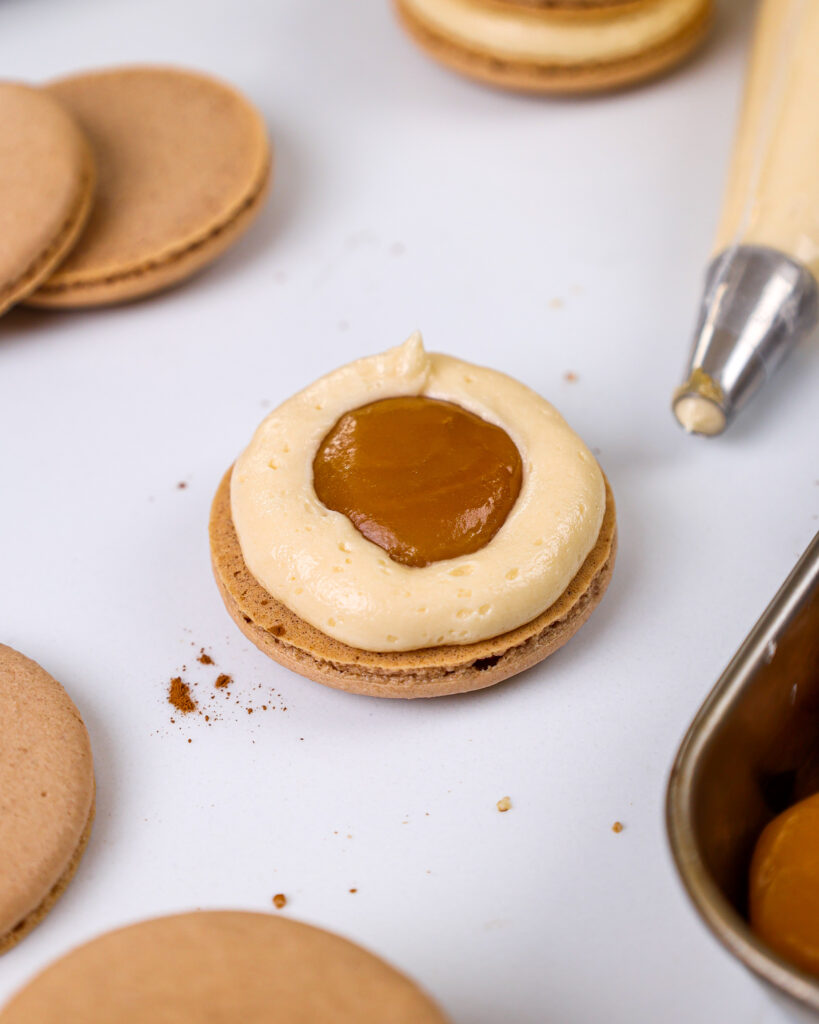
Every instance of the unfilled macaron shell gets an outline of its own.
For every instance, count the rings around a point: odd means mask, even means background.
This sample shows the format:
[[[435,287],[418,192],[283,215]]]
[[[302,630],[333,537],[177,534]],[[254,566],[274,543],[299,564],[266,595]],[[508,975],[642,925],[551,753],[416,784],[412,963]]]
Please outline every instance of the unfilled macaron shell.
[[[91,206],[94,182],[94,168],[90,150],[79,128],[53,97],[39,90],[18,83],[0,82],[0,253],[0,314],[22,299],[48,277],[73,245],[86,220]]]
[[[191,913],[151,920],[109,933],[73,951],[40,974],[0,1012],[0,1024],[232,1024],[444,1024],[447,1019],[411,981],[373,955],[336,935],[273,915],[228,911]]]
[[[47,91],[73,114],[87,135],[97,160],[99,180],[93,212],[77,247],[59,269],[28,301],[34,306],[73,307],[114,303],[153,293],[180,281],[212,261],[249,226],[263,204],[270,178],[271,153],[263,120],[254,106],[232,88],[207,76],[171,68],[137,67],[75,75],[50,84]]]
[[[94,801],[94,779],[91,749],[87,732],[78,711],[62,687],[39,665],[7,646],[0,645],[0,865],[0,952],[13,946],[50,908],[74,872],[90,832]]]

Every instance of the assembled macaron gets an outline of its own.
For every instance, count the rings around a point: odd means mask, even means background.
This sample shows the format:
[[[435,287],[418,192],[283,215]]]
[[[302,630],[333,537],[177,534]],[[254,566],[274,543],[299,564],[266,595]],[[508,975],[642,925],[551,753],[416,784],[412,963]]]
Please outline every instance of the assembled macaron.
[[[394,0],[400,19],[417,43],[436,60],[461,73],[493,85],[520,91],[567,94],[600,91],[626,86],[661,73],[685,58],[703,39],[710,23],[712,0]]]
[[[436,696],[486,687],[532,666],[564,644],[583,624],[602,597],[612,574],[616,548],[616,518],[612,491],[592,454],[551,405],[523,384],[496,371],[426,351],[417,333],[400,347],[350,363],[320,379],[270,413],[218,489],[211,512],[211,551],[215,576],[226,607],[244,634],[273,659],[312,679],[350,692],[388,697]]]

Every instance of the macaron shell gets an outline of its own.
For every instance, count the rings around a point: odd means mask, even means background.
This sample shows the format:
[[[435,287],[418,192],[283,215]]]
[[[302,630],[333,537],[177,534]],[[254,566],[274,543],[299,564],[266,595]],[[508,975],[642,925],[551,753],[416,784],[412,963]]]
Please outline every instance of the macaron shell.
[[[535,665],[565,644],[587,620],[604,595],[613,572],[617,545],[616,508],[610,486],[606,480],[606,509],[597,542],[571,583],[555,603],[534,620],[504,634],[475,643],[397,652],[373,652],[354,648],[333,639],[302,619],[260,586],[245,564],[232,519],[230,505],[230,470],[218,488],[211,510],[210,527],[211,558],[215,577],[226,608],[242,632],[265,654],[293,671],[322,684],[353,693],[390,698],[434,697],[480,689],[498,683]]]
[[[83,227],[91,207],[95,175],[91,152],[80,130],[72,119],[52,97],[42,91],[18,83],[0,82],[0,227],[0,314],[22,299],[48,277],[70,249]]]
[[[521,92],[562,95],[569,95],[608,91],[626,87],[662,74],[684,60],[702,43],[710,26],[712,14],[712,0],[703,0],[694,17],[674,35],[640,52],[623,59],[559,63],[516,60],[463,45],[440,34],[416,16],[402,0],[393,0],[400,22],[421,49],[438,62],[461,74],[490,85]],[[616,13],[619,4],[538,4],[526,2],[521,5],[514,0],[498,0],[505,7],[522,6],[529,10],[535,7],[544,11],[576,10],[578,17]]]
[[[76,75],[50,84],[47,91],[70,111],[85,131],[97,160],[99,179],[94,209],[79,244],[55,274],[27,301],[35,306],[72,307],[114,303],[153,293],[176,283],[212,261],[249,226],[263,203],[269,184],[272,158],[264,123],[258,111],[234,89],[205,75],[171,68],[138,67]]]
[[[283,918],[266,914],[224,911],[191,913],[152,920],[109,933],[73,951],[40,974],[0,1012],[0,1024],[220,1024],[310,1024],[321,1021],[336,1024],[446,1024],[446,1018],[411,981],[373,955],[336,935]]]
[[[8,646],[0,645],[0,864],[0,949],[8,948],[22,937],[54,902],[75,869],[89,834],[94,802],[94,781],[92,757],[88,735],[79,713],[61,686],[37,664]]]

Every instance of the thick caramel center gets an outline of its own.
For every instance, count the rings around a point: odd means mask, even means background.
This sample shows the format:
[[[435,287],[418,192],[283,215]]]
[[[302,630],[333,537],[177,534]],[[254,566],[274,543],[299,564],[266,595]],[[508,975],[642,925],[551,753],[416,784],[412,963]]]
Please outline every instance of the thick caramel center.
[[[522,477],[520,452],[504,430],[450,402],[414,396],[382,400],[345,413],[323,440],[313,462],[314,486],[319,499],[330,509],[344,513],[367,539],[384,549],[394,561],[417,567],[475,552],[486,545],[503,525],[519,494]]]
[[[751,923],[758,935],[783,957],[809,973],[819,976],[819,793],[788,809],[770,823],[763,832],[755,849],[750,870],[749,906]]]

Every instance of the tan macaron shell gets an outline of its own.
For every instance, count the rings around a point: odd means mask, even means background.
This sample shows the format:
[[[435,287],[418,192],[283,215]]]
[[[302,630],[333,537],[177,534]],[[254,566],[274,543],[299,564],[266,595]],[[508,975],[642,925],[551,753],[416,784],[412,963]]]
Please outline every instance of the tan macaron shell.
[[[0,1024],[202,1024],[319,1024],[446,1024],[446,1018],[412,982],[372,954],[336,935],[280,917],[256,913],[224,911],[191,913],[151,920],[109,933],[73,951],[40,974],[0,1012]]]
[[[0,249],[0,314],[22,299],[49,276],[74,243],[86,220],[91,206],[95,177],[91,152],[77,125],[52,97],[41,91],[18,83],[0,82]]]
[[[504,634],[471,644],[443,646],[404,652],[373,652],[350,647],[310,625],[261,587],[245,564],[232,519],[230,504],[230,470],[218,488],[211,510],[210,539],[214,576],[227,609],[243,633],[264,653],[288,668],[312,680],[349,692],[371,696],[401,698],[434,697],[485,688],[530,668],[565,644],[590,616],[605,592],[613,571],[617,543],[615,502],[606,480],[606,509],[597,542],[571,583],[555,603],[534,620]]]
[[[57,272],[27,301],[34,306],[73,307],[114,303],[150,294],[180,281],[212,261],[248,227],[262,206],[269,184],[272,160],[265,125],[258,111],[234,89],[205,75],[169,68],[144,67],[86,73],[57,81],[47,87],[50,94],[72,112],[90,141],[98,166],[99,182],[93,211],[79,244]]]
[[[705,38],[711,22],[712,0],[702,0],[693,17],[673,35],[633,55],[616,59],[540,62],[511,58],[485,49],[471,48],[446,36],[415,15],[403,0],[393,0],[400,20],[407,31],[421,48],[432,58],[459,73],[487,84],[520,92],[565,95],[599,92],[623,88],[662,74],[688,57]],[[616,16],[621,7],[624,11],[641,7],[645,0],[493,0],[501,8],[519,8],[524,19],[535,11],[544,18],[574,16],[578,21],[587,20],[589,34],[595,33],[595,19]],[[492,0],[475,0],[479,4],[492,4]]]
[[[8,646],[0,645],[0,865],[0,953],[15,944],[45,913],[61,893],[76,867],[90,831],[94,800],[94,779],[91,749],[87,731],[77,710],[62,687],[37,664]]]

